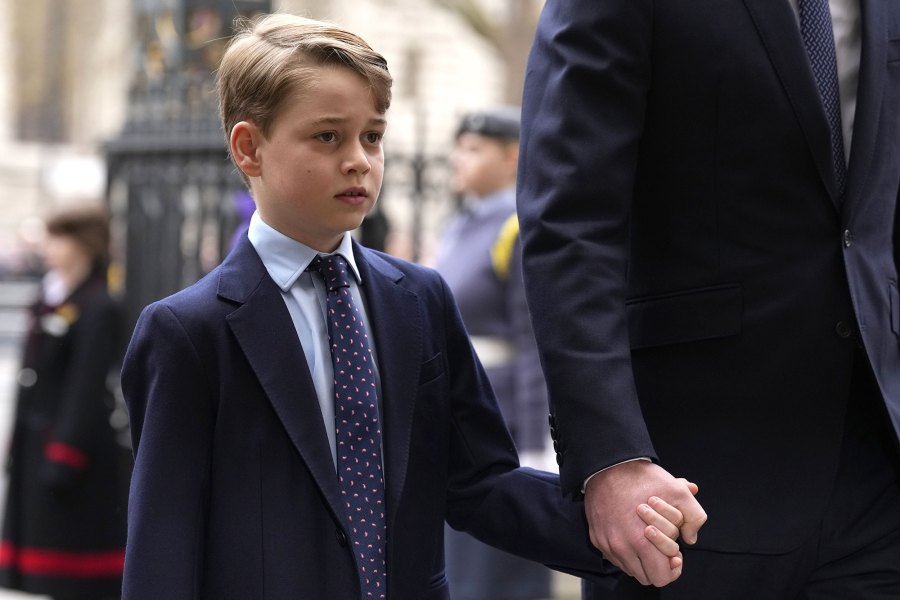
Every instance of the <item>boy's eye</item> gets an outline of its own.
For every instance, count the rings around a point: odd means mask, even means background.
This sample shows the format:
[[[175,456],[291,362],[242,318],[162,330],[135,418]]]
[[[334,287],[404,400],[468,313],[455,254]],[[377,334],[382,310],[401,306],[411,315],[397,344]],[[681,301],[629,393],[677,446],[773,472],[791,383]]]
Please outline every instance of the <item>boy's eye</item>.
[[[316,135],[315,137],[321,141],[326,142],[332,142],[337,140],[335,132],[324,132]]]
[[[376,132],[370,132],[365,135],[365,139],[368,143],[373,144],[377,144],[382,140],[383,134]]]

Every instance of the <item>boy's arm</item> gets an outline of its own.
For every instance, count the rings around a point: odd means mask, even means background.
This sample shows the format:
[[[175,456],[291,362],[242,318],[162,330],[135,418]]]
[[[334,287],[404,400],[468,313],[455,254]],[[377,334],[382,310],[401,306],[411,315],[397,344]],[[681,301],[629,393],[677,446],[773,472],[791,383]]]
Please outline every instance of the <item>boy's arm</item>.
[[[519,467],[516,450],[502,417],[485,374],[472,349],[454,301],[444,283],[445,330],[447,337],[447,354],[452,426],[446,521],[455,529],[466,531],[486,543],[522,557],[546,564],[555,569],[597,581],[613,581],[618,572],[591,544],[582,503],[563,496],[556,475]]]
[[[527,468],[519,468],[515,447],[506,427],[485,374],[472,349],[454,301],[444,283],[444,299],[451,402],[452,428],[446,520],[454,529],[464,530],[486,543],[516,555],[545,564],[552,568],[611,586],[621,573],[591,544],[582,502],[563,495],[556,475]],[[667,580],[654,582],[659,586],[678,578],[681,570],[681,555],[670,533],[678,528],[668,522],[680,519],[680,512],[664,504],[654,502],[650,512],[642,512],[641,517],[647,522],[646,539],[660,552],[670,558],[671,571]]]
[[[186,600],[199,597],[202,568],[212,428],[211,389],[198,352],[176,315],[167,306],[156,304],[147,308],[139,320],[125,359],[122,375],[123,392],[130,412],[135,460],[129,505],[128,535],[122,600],[173,598]]]

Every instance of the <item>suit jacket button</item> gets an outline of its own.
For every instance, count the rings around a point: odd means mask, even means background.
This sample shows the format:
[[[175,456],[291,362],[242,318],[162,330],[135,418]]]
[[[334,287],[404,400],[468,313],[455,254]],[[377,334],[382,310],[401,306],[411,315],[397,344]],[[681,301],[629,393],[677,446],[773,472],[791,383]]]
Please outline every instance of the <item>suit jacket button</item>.
[[[850,338],[853,334],[853,329],[847,322],[843,321],[839,321],[835,327],[835,331],[838,337],[842,339],[846,339]]]
[[[338,544],[342,547],[347,547],[347,539],[346,534],[341,530],[336,528],[335,532],[335,536]]]
[[[852,246],[853,238],[851,231],[847,229],[842,232],[842,243],[845,248],[849,248]]]

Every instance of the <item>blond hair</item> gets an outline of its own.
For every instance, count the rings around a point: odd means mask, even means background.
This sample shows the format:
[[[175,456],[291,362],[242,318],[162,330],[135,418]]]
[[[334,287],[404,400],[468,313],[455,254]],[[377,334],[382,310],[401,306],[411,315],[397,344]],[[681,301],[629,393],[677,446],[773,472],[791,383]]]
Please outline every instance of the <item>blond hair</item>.
[[[307,87],[321,67],[343,67],[355,72],[368,82],[373,93],[376,110],[385,113],[390,105],[392,79],[385,59],[375,51],[359,36],[330,24],[287,14],[269,14],[259,20],[238,22],[237,31],[222,59],[217,74],[217,88],[221,122],[227,139],[234,125],[241,121],[252,121],[266,137],[278,112],[288,96]],[[248,178],[241,174],[247,184]]]

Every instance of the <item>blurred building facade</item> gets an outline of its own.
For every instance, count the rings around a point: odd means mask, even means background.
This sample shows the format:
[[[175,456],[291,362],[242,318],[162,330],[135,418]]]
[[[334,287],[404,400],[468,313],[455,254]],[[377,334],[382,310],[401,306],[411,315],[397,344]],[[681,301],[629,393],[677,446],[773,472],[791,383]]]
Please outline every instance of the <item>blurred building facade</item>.
[[[124,119],[129,70],[130,6],[121,0],[0,0],[5,19],[0,20],[0,260],[2,269],[37,228],[28,226],[30,217],[40,214],[58,202],[84,198],[97,198],[104,181],[103,166],[98,149],[103,140],[115,134]]]

